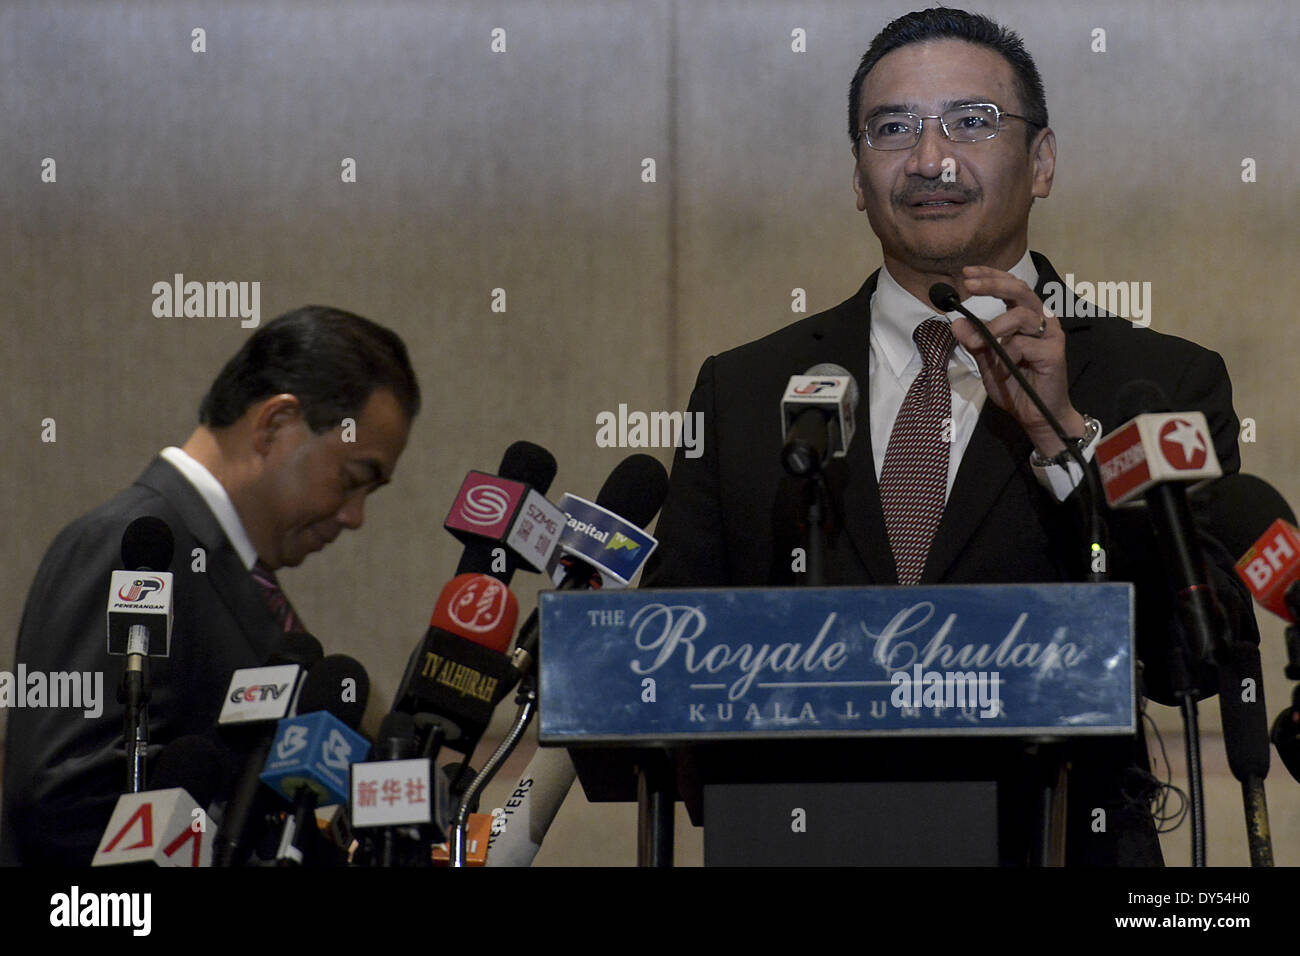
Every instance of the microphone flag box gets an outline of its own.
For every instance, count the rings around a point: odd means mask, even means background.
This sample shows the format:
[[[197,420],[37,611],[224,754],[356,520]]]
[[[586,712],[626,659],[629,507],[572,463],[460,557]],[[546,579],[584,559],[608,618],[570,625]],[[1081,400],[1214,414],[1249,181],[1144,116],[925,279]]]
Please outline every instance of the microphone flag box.
[[[1234,567],[1260,605],[1277,616],[1287,620],[1291,618],[1285,599],[1288,583],[1298,578],[1294,571],[1300,563],[1300,532],[1286,520],[1280,518],[1275,520]]]
[[[411,657],[400,685],[395,709],[412,714],[430,713],[452,717],[463,732],[463,737],[473,740],[488,726],[495,708],[505,693],[514,672],[506,656],[453,633],[430,627],[415,654]],[[446,742],[454,747],[462,738],[453,737]]]
[[[485,866],[489,850],[493,818],[490,814],[472,813],[468,815],[465,839],[465,862],[468,867]],[[450,850],[446,841],[433,844],[431,858],[434,866],[450,866]]]
[[[109,601],[107,611],[108,641],[108,653],[112,655],[125,655],[134,651],[128,647],[128,637],[131,626],[142,625],[149,629],[150,641],[148,651],[150,657],[168,657],[172,626],[173,576],[171,572],[146,572],[115,570],[111,576]]]
[[[514,633],[518,615],[518,600],[506,585],[493,576],[477,573],[464,573],[453,578],[444,589],[445,601],[440,597],[434,608],[430,626],[455,634],[463,635],[474,642],[504,653]]]
[[[541,494],[523,483],[472,470],[466,476],[443,526],[464,544],[475,538],[486,538],[502,542],[513,550],[534,571],[544,571],[552,557],[564,522],[563,513]]]
[[[851,376],[791,375],[781,402],[781,435],[783,439],[798,416],[809,407],[822,407],[838,421],[840,437],[832,451],[832,457],[844,457],[852,441],[855,430],[855,411],[851,398]]]
[[[1102,438],[1096,449],[1096,459],[1108,503],[1111,508],[1141,504],[1144,492],[1156,484],[1175,482],[1202,484],[1223,475],[1205,415],[1201,412],[1143,413]]]
[[[433,840],[445,839],[451,812],[449,786],[446,773],[428,758],[378,761],[353,764],[351,770],[351,794],[350,817],[354,828],[388,826],[425,825],[434,827]]]
[[[589,563],[600,571],[605,587],[626,587],[644,565],[657,546],[657,539],[603,507],[572,494],[566,494],[560,499],[559,508],[567,518],[559,542],[559,547],[565,554],[575,556]],[[565,569],[558,559],[552,569],[552,579],[557,586],[564,578]]]
[[[992,736],[1048,738],[1132,734],[1137,726],[1131,583],[801,588],[766,588],[544,592],[540,593],[540,742],[560,746],[619,743],[654,745],[670,741],[727,737],[763,739],[830,736]]]
[[[153,864],[161,866],[199,867],[211,865],[211,844],[202,810],[188,792],[179,788],[125,794],[119,798],[92,861],[92,867],[128,864]]]
[[[282,720],[278,724],[272,749],[260,779],[288,800],[293,801],[295,791],[304,786],[310,787],[316,794],[320,804],[345,803],[348,798],[348,769],[351,763],[364,760],[370,748],[367,740],[329,712],[322,711]]]
[[[301,668],[295,664],[251,668],[242,668],[234,672],[218,720],[220,726],[243,724],[255,721],[279,720],[287,715],[292,702]]]

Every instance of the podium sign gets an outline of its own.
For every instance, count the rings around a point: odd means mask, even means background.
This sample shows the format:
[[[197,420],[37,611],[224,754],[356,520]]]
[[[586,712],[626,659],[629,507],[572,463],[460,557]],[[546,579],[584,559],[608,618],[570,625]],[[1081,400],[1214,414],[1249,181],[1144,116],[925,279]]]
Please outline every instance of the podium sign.
[[[681,740],[889,735],[1063,737],[1130,734],[1136,730],[1132,585],[1118,583],[1017,585],[545,592],[540,595],[540,741],[548,745],[643,744]]]

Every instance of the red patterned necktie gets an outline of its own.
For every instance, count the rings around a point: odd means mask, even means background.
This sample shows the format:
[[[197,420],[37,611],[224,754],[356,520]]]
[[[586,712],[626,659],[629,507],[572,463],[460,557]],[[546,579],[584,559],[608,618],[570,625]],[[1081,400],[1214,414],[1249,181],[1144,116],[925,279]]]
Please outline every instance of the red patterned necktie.
[[[259,559],[252,568],[251,574],[276,621],[284,632],[303,630],[301,622],[278,583],[274,572]]]
[[[907,392],[891,432],[879,483],[884,519],[901,585],[916,584],[920,579],[928,552],[945,506],[951,429],[951,389],[946,368],[955,345],[949,323],[932,318],[921,323],[913,334],[924,365]]]

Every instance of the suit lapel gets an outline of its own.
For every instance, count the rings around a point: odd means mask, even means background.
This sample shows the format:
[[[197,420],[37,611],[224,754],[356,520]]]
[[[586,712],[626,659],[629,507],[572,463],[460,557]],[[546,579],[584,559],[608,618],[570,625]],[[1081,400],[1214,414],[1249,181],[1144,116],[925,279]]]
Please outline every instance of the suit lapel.
[[[213,591],[231,613],[257,657],[262,660],[268,656],[278,629],[252,579],[215,517],[202,497],[179,471],[162,457],[155,459],[136,482],[160,494],[174,507],[193,536],[207,552],[205,576]],[[173,566],[177,567],[190,560],[190,555],[176,555]]]
[[[887,584],[897,582],[897,573],[886,533],[875,470],[869,414],[870,304],[880,274],[878,269],[867,280],[857,294],[832,313],[827,323],[814,333],[813,361],[833,361],[844,366],[858,383],[860,395],[857,411],[857,430],[844,462],[846,474],[842,505],[845,530],[853,552],[868,577],[868,583]],[[861,580],[859,571],[838,575],[846,581]]]

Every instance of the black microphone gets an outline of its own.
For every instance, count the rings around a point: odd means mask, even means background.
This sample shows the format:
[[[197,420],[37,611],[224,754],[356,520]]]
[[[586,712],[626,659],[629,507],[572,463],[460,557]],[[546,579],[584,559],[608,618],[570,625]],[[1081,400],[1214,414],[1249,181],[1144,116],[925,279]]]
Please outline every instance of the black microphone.
[[[972,324],[1032,402],[1057,437],[1063,444],[1066,452],[1081,471],[1086,513],[1089,521],[1088,534],[1089,565],[1088,580],[1098,583],[1107,579],[1103,564],[1097,564],[1093,559],[1098,551],[1104,551],[1106,543],[1105,525],[1100,506],[1101,496],[1096,477],[1085,461],[1075,439],[1067,435],[1059,421],[1049,410],[1039,394],[1028,382],[1021,371],[1010,359],[1002,345],[981,320],[963,306],[955,289],[947,283],[940,282],[932,285],[929,290],[930,302],[943,313],[958,312]]]
[[[122,565],[125,569],[140,571],[165,571],[170,568],[174,554],[174,537],[170,528],[164,520],[155,516],[147,515],[134,519],[124,531],[121,546]]]
[[[1271,543],[1266,533],[1279,519],[1294,527],[1296,514],[1277,490],[1261,479],[1247,475],[1231,475],[1211,484],[1200,493],[1192,493],[1192,500],[1204,499],[1205,509],[1218,518],[1210,527],[1231,554],[1240,558],[1236,566],[1249,587],[1252,578],[1241,570],[1248,558],[1266,550]],[[1300,688],[1294,687],[1291,704],[1279,713],[1267,733],[1285,767],[1295,779],[1300,780]],[[1300,630],[1283,614],[1289,625],[1286,631],[1288,658],[1286,676],[1293,680],[1300,679]],[[1254,652],[1243,669],[1246,676],[1254,677],[1260,690],[1258,706],[1263,709],[1262,676],[1254,673],[1259,666],[1258,647],[1243,641]],[[1267,747],[1263,755],[1251,752],[1251,769],[1262,777],[1269,769]],[[1296,579],[1296,562],[1291,554],[1292,561],[1279,561],[1275,574],[1281,574],[1284,581]],[[1256,745],[1259,728],[1252,709],[1249,730],[1251,746]],[[1286,606],[1270,600],[1265,606],[1276,612],[1286,612]],[[1229,751],[1230,764],[1234,755]],[[1225,711],[1225,737],[1227,716]]]
[[[624,459],[610,474],[601,488],[596,500],[596,505],[643,529],[652,522],[666,498],[668,490],[668,474],[659,460],[644,454],[634,454]],[[540,630],[538,611],[534,609],[519,632],[514,653],[515,666],[521,675],[529,671],[536,656]],[[578,590],[600,586],[601,576],[591,564],[572,555],[563,577],[557,586],[557,590]]]
[[[1264,784],[1270,766],[1269,741],[1270,737],[1260,653],[1257,642],[1243,639],[1229,626],[1224,644],[1217,649],[1221,717],[1229,768],[1241,784],[1252,866],[1273,866]],[[1199,520],[1212,542],[1223,545],[1232,559],[1244,555],[1275,520],[1291,513],[1281,495],[1260,479],[1250,475],[1229,474],[1210,485],[1201,495],[1191,495]],[[1297,756],[1294,747],[1288,747],[1284,731],[1279,753],[1284,759]],[[1234,608],[1236,619],[1252,613],[1249,606]],[[1290,712],[1285,710],[1279,722]]]
[[[304,632],[287,632],[279,640],[263,667],[237,670],[232,678],[218,726],[233,744],[247,751],[241,772],[235,783],[214,843],[213,865],[220,867],[236,865],[245,858],[249,850],[247,830],[260,789],[260,775],[271,749],[279,720],[293,712],[293,692],[302,688],[299,682],[324,657],[322,645],[315,637]],[[235,709],[244,701],[231,701],[236,691],[258,685],[276,687],[269,682],[279,679],[290,685],[285,695],[276,694],[271,702],[255,701],[247,703],[258,709],[252,719]],[[299,670],[285,675],[271,669],[296,666]]]
[[[277,792],[292,802],[293,807],[283,826],[275,857],[278,864],[282,866],[315,862],[321,843],[314,817],[316,807],[322,796],[332,803],[347,804],[346,771],[331,778],[322,774],[321,763],[310,756],[296,772],[288,774],[270,765],[276,758],[272,752],[263,778]],[[334,654],[325,657],[307,674],[298,698],[298,713],[303,718],[322,717],[327,724],[331,719],[355,730],[361,722],[368,700],[370,680],[364,667],[350,655]]]
[[[1225,618],[1221,604],[1209,581],[1207,565],[1190,512],[1185,484],[1178,481],[1161,481],[1146,489],[1143,495],[1159,552],[1175,596],[1180,628],[1185,644],[1185,657],[1175,654],[1174,675],[1182,684],[1181,691],[1195,693],[1193,677],[1225,641]],[[1144,414],[1170,411],[1168,399],[1161,388],[1153,382],[1138,380],[1124,384],[1115,401],[1123,422]]]
[[[147,657],[168,657],[172,625],[173,577],[169,570],[174,553],[174,536],[166,522],[156,516],[146,515],[134,519],[124,531],[120,547],[125,571],[111,574],[108,610],[108,652],[112,655],[125,654],[126,660],[117,700],[124,705],[124,746],[127,758],[126,787],[127,792],[142,792],[145,787],[145,767],[148,744],[147,706],[149,699]]]
[[[176,739],[164,747],[154,763],[152,788],[147,791],[123,794],[118,800],[92,860],[92,866],[143,865],[203,866],[209,863],[207,811],[229,776],[229,763],[226,750],[208,736],[187,735]]]
[[[832,457],[844,457],[854,436],[856,410],[859,400],[859,388],[853,376],[841,366],[831,363],[821,363],[811,368],[801,376],[792,376],[783,395],[781,409],[785,433],[781,456],[784,468],[792,477],[809,477],[821,471],[826,461]],[[839,383],[834,379],[848,379]]]
[[[557,464],[554,456],[546,449],[529,441],[517,441],[507,448],[497,473],[498,477],[526,485],[545,496],[557,472]],[[518,553],[501,539],[494,536],[458,535],[466,544],[455,574],[480,573],[492,575],[508,585],[521,562]],[[494,555],[498,548],[504,549],[504,570]]]

